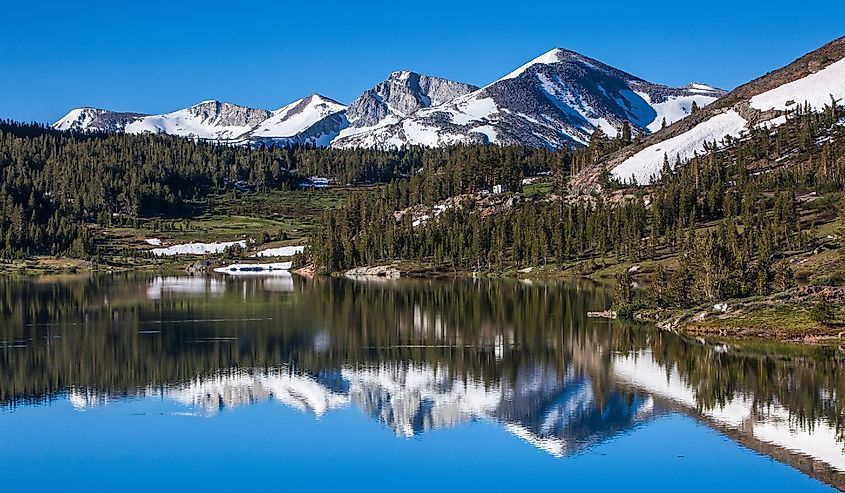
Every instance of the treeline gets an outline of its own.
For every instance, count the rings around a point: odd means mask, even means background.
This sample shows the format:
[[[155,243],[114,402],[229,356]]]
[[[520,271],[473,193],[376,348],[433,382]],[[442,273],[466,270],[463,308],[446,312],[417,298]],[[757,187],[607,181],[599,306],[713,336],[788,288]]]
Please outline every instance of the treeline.
[[[389,181],[398,177],[416,175],[419,170],[433,168],[448,170],[448,179],[424,182],[415,176],[404,193],[420,197],[442,196],[457,190],[477,189],[501,182],[517,185],[523,174],[547,170],[567,160],[568,152],[516,147],[474,146],[431,149],[416,147],[401,150],[321,149],[306,147],[237,147],[195,142],[189,139],[160,135],[112,135],[97,133],[60,132],[40,125],[0,121],[0,258],[14,258],[37,254],[61,254],[74,257],[84,257],[92,252],[94,243],[85,225],[94,223],[102,225],[129,224],[137,217],[176,216],[185,213],[185,205],[244,182],[259,192],[294,188],[305,177],[315,175],[326,176],[341,184],[352,184]]]
[[[416,260],[459,270],[502,270],[586,260],[599,262],[608,257],[636,261],[665,258],[680,252],[681,266],[669,287],[669,275],[664,273],[661,303],[685,306],[700,301],[768,292],[792,283],[789,269],[776,262],[781,251],[805,249],[812,240],[799,216],[797,194],[811,191],[828,192],[845,190],[845,129],[835,124],[843,114],[842,108],[830,107],[819,113],[800,108],[788,116],[788,123],[775,130],[755,130],[746,139],[733,141],[724,149],[708,153],[670,171],[667,157],[662,178],[648,188],[628,190],[611,198],[593,196],[574,201],[503,198],[500,206],[491,212],[483,197],[465,197],[462,202],[441,203],[439,216],[431,207],[422,216],[395,212],[416,204],[433,204],[444,197],[472,190],[440,186],[449,174],[435,168],[416,175],[417,186],[406,180],[393,184],[379,192],[355,197],[345,207],[326,213],[308,251],[318,271],[329,272],[398,259]],[[590,154],[593,142],[578,155]],[[786,167],[779,158],[791,154]],[[508,163],[503,163],[502,174],[508,174]],[[606,149],[619,139],[604,143]]]

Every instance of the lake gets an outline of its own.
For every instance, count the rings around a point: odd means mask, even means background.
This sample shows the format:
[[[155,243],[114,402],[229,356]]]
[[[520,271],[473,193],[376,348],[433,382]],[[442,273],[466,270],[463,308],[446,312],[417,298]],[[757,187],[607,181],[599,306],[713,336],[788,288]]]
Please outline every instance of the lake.
[[[586,311],[607,309],[613,293],[605,286],[588,282],[550,283],[473,280],[358,281],[277,276],[196,277],[129,275],[0,280],[0,483],[3,491],[205,491],[240,490],[382,491],[624,490],[631,491],[826,491],[845,488],[845,354],[839,347],[819,348],[758,343],[714,344],[659,331],[649,325],[585,318]]]

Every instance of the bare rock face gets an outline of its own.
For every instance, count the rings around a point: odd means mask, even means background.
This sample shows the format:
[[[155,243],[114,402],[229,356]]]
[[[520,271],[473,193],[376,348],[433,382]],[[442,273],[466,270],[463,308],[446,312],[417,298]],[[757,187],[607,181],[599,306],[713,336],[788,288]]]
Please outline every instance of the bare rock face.
[[[204,101],[187,109],[188,113],[203,122],[210,125],[248,127],[254,127],[270,117],[271,112],[267,110],[251,108],[230,103],[221,102],[216,101]]]
[[[414,72],[403,71],[392,73],[389,78],[365,92],[349,106],[347,117],[353,127],[368,127],[376,125],[387,117],[392,115],[400,118],[409,115],[422,108],[426,108],[444,103],[478,89],[472,85],[419,74]]]
[[[351,279],[397,279],[401,277],[401,272],[396,267],[388,265],[382,265],[384,266],[359,267],[346,271],[344,276]]]

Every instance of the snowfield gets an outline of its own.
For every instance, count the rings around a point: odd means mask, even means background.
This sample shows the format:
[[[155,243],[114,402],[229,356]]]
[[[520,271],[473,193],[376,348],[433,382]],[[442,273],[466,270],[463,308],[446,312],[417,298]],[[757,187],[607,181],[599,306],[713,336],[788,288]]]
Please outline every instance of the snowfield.
[[[190,243],[174,245],[169,247],[152,249],[151,252],[157,256],[195,255],[222,253],[227,248],[234,245],[239,245],[246,248],[247,240],[211,243]]]
[[[796,104],[801,105],[807,102],[816,110],[820,109],[831,102],[831,95],[838,100],[845,98],[845,58],[829,65],[820,71],[803,78],[780,86],[752,97],[750,101],[751,107],[762,111],[794,109]]]
[[[305,246],[300,245],[298,246],[289,246],[265,249],[250,256],[253,258],[272,257],[288,257],[304,252]]]
[[[633,177],[638,184],[648,184],[653,176],[659,176],[663,165],[664,156],[668,157],[670,166],[674,166],[679,156],[682,163],[688,161],[697,153],[704,153],[704,143],[720,142],[725,136],[738,137],[745,131],[747,123],[736,111],[730,110],[705,121],[686,132],[648,147],[622,162],[611,171],[612,176],[624,182],[629,183]]]

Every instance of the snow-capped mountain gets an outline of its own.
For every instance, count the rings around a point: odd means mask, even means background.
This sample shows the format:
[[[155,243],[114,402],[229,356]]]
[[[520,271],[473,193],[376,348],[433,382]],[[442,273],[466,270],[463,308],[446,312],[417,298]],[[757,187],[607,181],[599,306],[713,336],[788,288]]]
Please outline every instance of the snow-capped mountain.
[[[645,184],[661,172],[665,155],[673,167],[679,158],[682,163],[703,152],[705,144],[724,145],[726,136],[739,139],[752,128],[764,126],[775,127],[786,122],[786,113],[807,102],[814,110],[822,110],[833,98],[839,101],[845,99],[845,37],[836,40],[798,59],[792,63],[735,89],[710,106],[620,151],[599,165],[586,170],[573,180],[573,191],[579,193],[595,188],[597,177],[605,170],[610,170],[612,175],[622,181]]]
[[[54,129],[61,130],[88,131],[115,132],[123,132],[127,124],[137,121],[147,116],[139,113],[123,112],[116,112],[108,110],[87,107],[73,109],[62,118],[52,125]]]
[[[248,138],[254,142],[291,143],[302,144],[306,143],[322,146],[328,146],[331,142],[348,124],[345,106],[333,100],[317,94],[313,94],[283,107],[273,112],[271,116],[262,122],[248,134]]]
[[[554,49],[483,88],[408,71],[393,72],[388,78],[362,94],[348,107],[316,94],[271,111],[208,100],[192,107],[161,115],[116,112],[91,108],[77,108],[53,125],[56,129],[138,133],[161,133],[229,143],[276,144],[306,143],[323,146],[346,147],[398,147],[406,145],[438,146],[460,143],[493,143],[551,147],[584,145],[597,126],[613,137],[627,120],[636,134],[648,134],[690,113],[693,103],[703,107],[722,95],[723,91],[699,83],[682,88],[673,88],[649,82],[572,51]]]
[[[595,128],[599,127],[611,136],[616,136],[625,121],[630,123],[635,133],[647,134],[661,127],[664,120],[668,124],[690,113],[694,101],[700,108],[716,100],[725,92],[699,83],[682,88],[673,88],[649,82],[569,50],[554,49],[487,86],[444,103],[421,107],[407,117],[392,114],[375,125],[370,119],[364,123],[371,126],[365,130],[343,135],[333,145],[343,147],[395,147],[412,144],[435,146],[459,143],[484,143],[519,144],[541,147],[580,146],[588,141]]]
[[[273,111],[259,109],[211,100],[166,114],[152,115],[120,112],[91,108],[74,109],[52,126],[57,129],[64,130],[118,132],[137,134],[149,133],[174,135],[203,140],[227,142],[266,142],[328,144],[347,123],[344,114],[345,106],[325,97],[314,94]]]
[[[216,101],[208,100],[184,109],[165,114],[155,115],[147,115],[135,113],[127,113],[91,108],[74,109],[55,124],[54,128],[62,130],[93,130],[111,132],[122,132],[135,134],[150,133],[160,133],[206,140],[230,140],[238,138],[272,115],[269,111]]]

